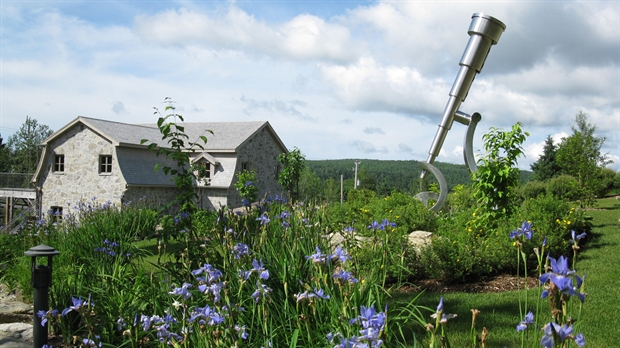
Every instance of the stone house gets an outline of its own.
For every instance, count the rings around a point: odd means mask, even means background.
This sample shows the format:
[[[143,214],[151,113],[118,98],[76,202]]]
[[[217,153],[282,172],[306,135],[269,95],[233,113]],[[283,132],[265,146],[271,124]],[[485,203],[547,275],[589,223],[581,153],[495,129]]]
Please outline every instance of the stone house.
[[[39,208],[41,212],[57,212],[64,215],[78,202],[91,200],[95,196],[100,203],[109,201],[117,206],[144,198],[151,202],[163,205],[173,200],[178,192],[171,176],[166,176],[162,170],[155,171],[156,164],[175,168],[176,163],[166,159],[164,155],[157,156],[155,151],[149,151],[147,145],[151,142],[164,145],[160,131],[155,124],[129,124],[79,116],[43,141],[41,157],[32,182],[37,186]],[[241,199],[233,185],[236,180],[236,175],[244,169],[256,171],[259,196],[280,194],[283,190],[276,180],[281,165],[277,159],[278,155],[288,150],[268,122],[251,122],[183,123],[190,141],[196,142],[202,134],[208,138],[203,150],[190,153],[191,163],[198,163],[204,167],[205,179],[196,183],[196,191],[199,196],[198,206],[204,209],[218,209],[225,206],[234,208],[242,205]],[[148,139],[147,143],[141,144],[142,139]]]

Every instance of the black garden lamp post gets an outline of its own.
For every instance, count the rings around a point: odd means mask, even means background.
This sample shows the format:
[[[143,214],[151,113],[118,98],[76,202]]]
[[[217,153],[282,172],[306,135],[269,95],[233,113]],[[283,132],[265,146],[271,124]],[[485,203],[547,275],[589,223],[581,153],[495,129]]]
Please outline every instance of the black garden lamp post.
[[[48,330],[47,323],[41,326],[41,319],[37,313],[42,310],[46,312],[49,310],[48,295],[48,291],[52,284],[52,260],[53,256],[58,255],[60,252],[51,247],[42,244],[31,248],[23,254],[32,258],[31,269],[32,276],[31,281],[33,288],[34,302],[33,307],[33,348],[39,348],[47,344],[48,334]],[[36,257],[47,257],[47,265],[37,265]]]

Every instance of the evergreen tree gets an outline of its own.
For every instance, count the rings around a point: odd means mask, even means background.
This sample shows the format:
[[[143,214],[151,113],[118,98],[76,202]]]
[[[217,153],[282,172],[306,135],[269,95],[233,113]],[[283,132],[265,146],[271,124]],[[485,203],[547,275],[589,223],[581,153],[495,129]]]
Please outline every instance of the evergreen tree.
[[[560,169],[556,161],[557,146],[554,143],[550,134],[545,141],[543,152],[539,157],[537,161],[530,166],[533,172],[533,179],[540,181],[545,181],[554,177],[560,174]]]
[[[10,171],[11,167],[11,155],[10,150],[3,141],[3,139],[0,135],[0,172],[5,173]]]
[[[569,136],[562,139],[557,151],[556,158],[558,165],[563,173],[573,176],[577,180],[579,200],[582,206],[591,204],[600,188],[600,182],[598,179],[601,175],[601,171],[604,166],[611,163],[606,154],[601,154],[601,149],[606,139],[603,137],[595,137],[596,126],[588,122],[588,118],[585,113],[579,112],[575,118],[575,124],[572,128],[573,133]]]

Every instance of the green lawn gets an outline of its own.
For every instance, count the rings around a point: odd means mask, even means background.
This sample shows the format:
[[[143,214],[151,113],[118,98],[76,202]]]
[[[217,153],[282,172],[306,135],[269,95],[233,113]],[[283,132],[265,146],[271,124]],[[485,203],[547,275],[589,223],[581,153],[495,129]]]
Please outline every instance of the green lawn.
[[[584,333],[587,347],[618,347],[620,328],[620,315],[617,302],[620,298],[620,229],[618,225],[620,217],[620,202],[612,198],[599,200],[596,206],[588,213],[594,217],[592,238],[581,249],[576,267],[579,274],[586,273],[586,290],[588,295],[584,304],[581,319],[575,325],[575,331]],[[471,324],[471,309],[475,308],[481,311],[477,321],[478,333],[484,325],[489,331],[487,347],[520,347],[521,337],[516,331],[516,325],[521,321],[518,305],[518,293],[514,291],[509,292],[480,294],[472,293],[449,293],[443,294],[427,292],[422,294],[418,303],[434,310],[441,296],[445,297],[444,312],[458,314],[457,318],[451,320],[447,326],[452,347],[470,347],[469,336]],[[529,294],[530,307],[537,302],[537,289],[532,289]],[[541,300],[541,314],[548,316],[548,300]],[[418,339],[427,337],[421,328],[404,328],[415,331]],[[395,295],[396,302],[410,299],[410,295]],[[572,304],[578,305],[578,300]]]

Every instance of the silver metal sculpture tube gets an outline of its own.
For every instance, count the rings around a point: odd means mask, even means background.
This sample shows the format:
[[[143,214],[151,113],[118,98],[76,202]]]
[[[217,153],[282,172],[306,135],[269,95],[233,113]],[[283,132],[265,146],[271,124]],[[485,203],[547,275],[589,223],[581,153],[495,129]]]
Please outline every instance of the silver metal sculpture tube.
[[[447,134],[451,127],[460,106],[467,96],[468,92],[475,77],[481,70],[492,45],[496,44],[506,27],[504,23],[490,16],[480,13],[476,13],[472,15],[472,20],[468,32],[470,38],[459,64],[460,69],[449,94],[449,98],[444,111],[442,120],[429,151],[429,156],[426,163],[432,164],[438,156]],[[423,170],[420,176],[423,180],[427,172]]]

